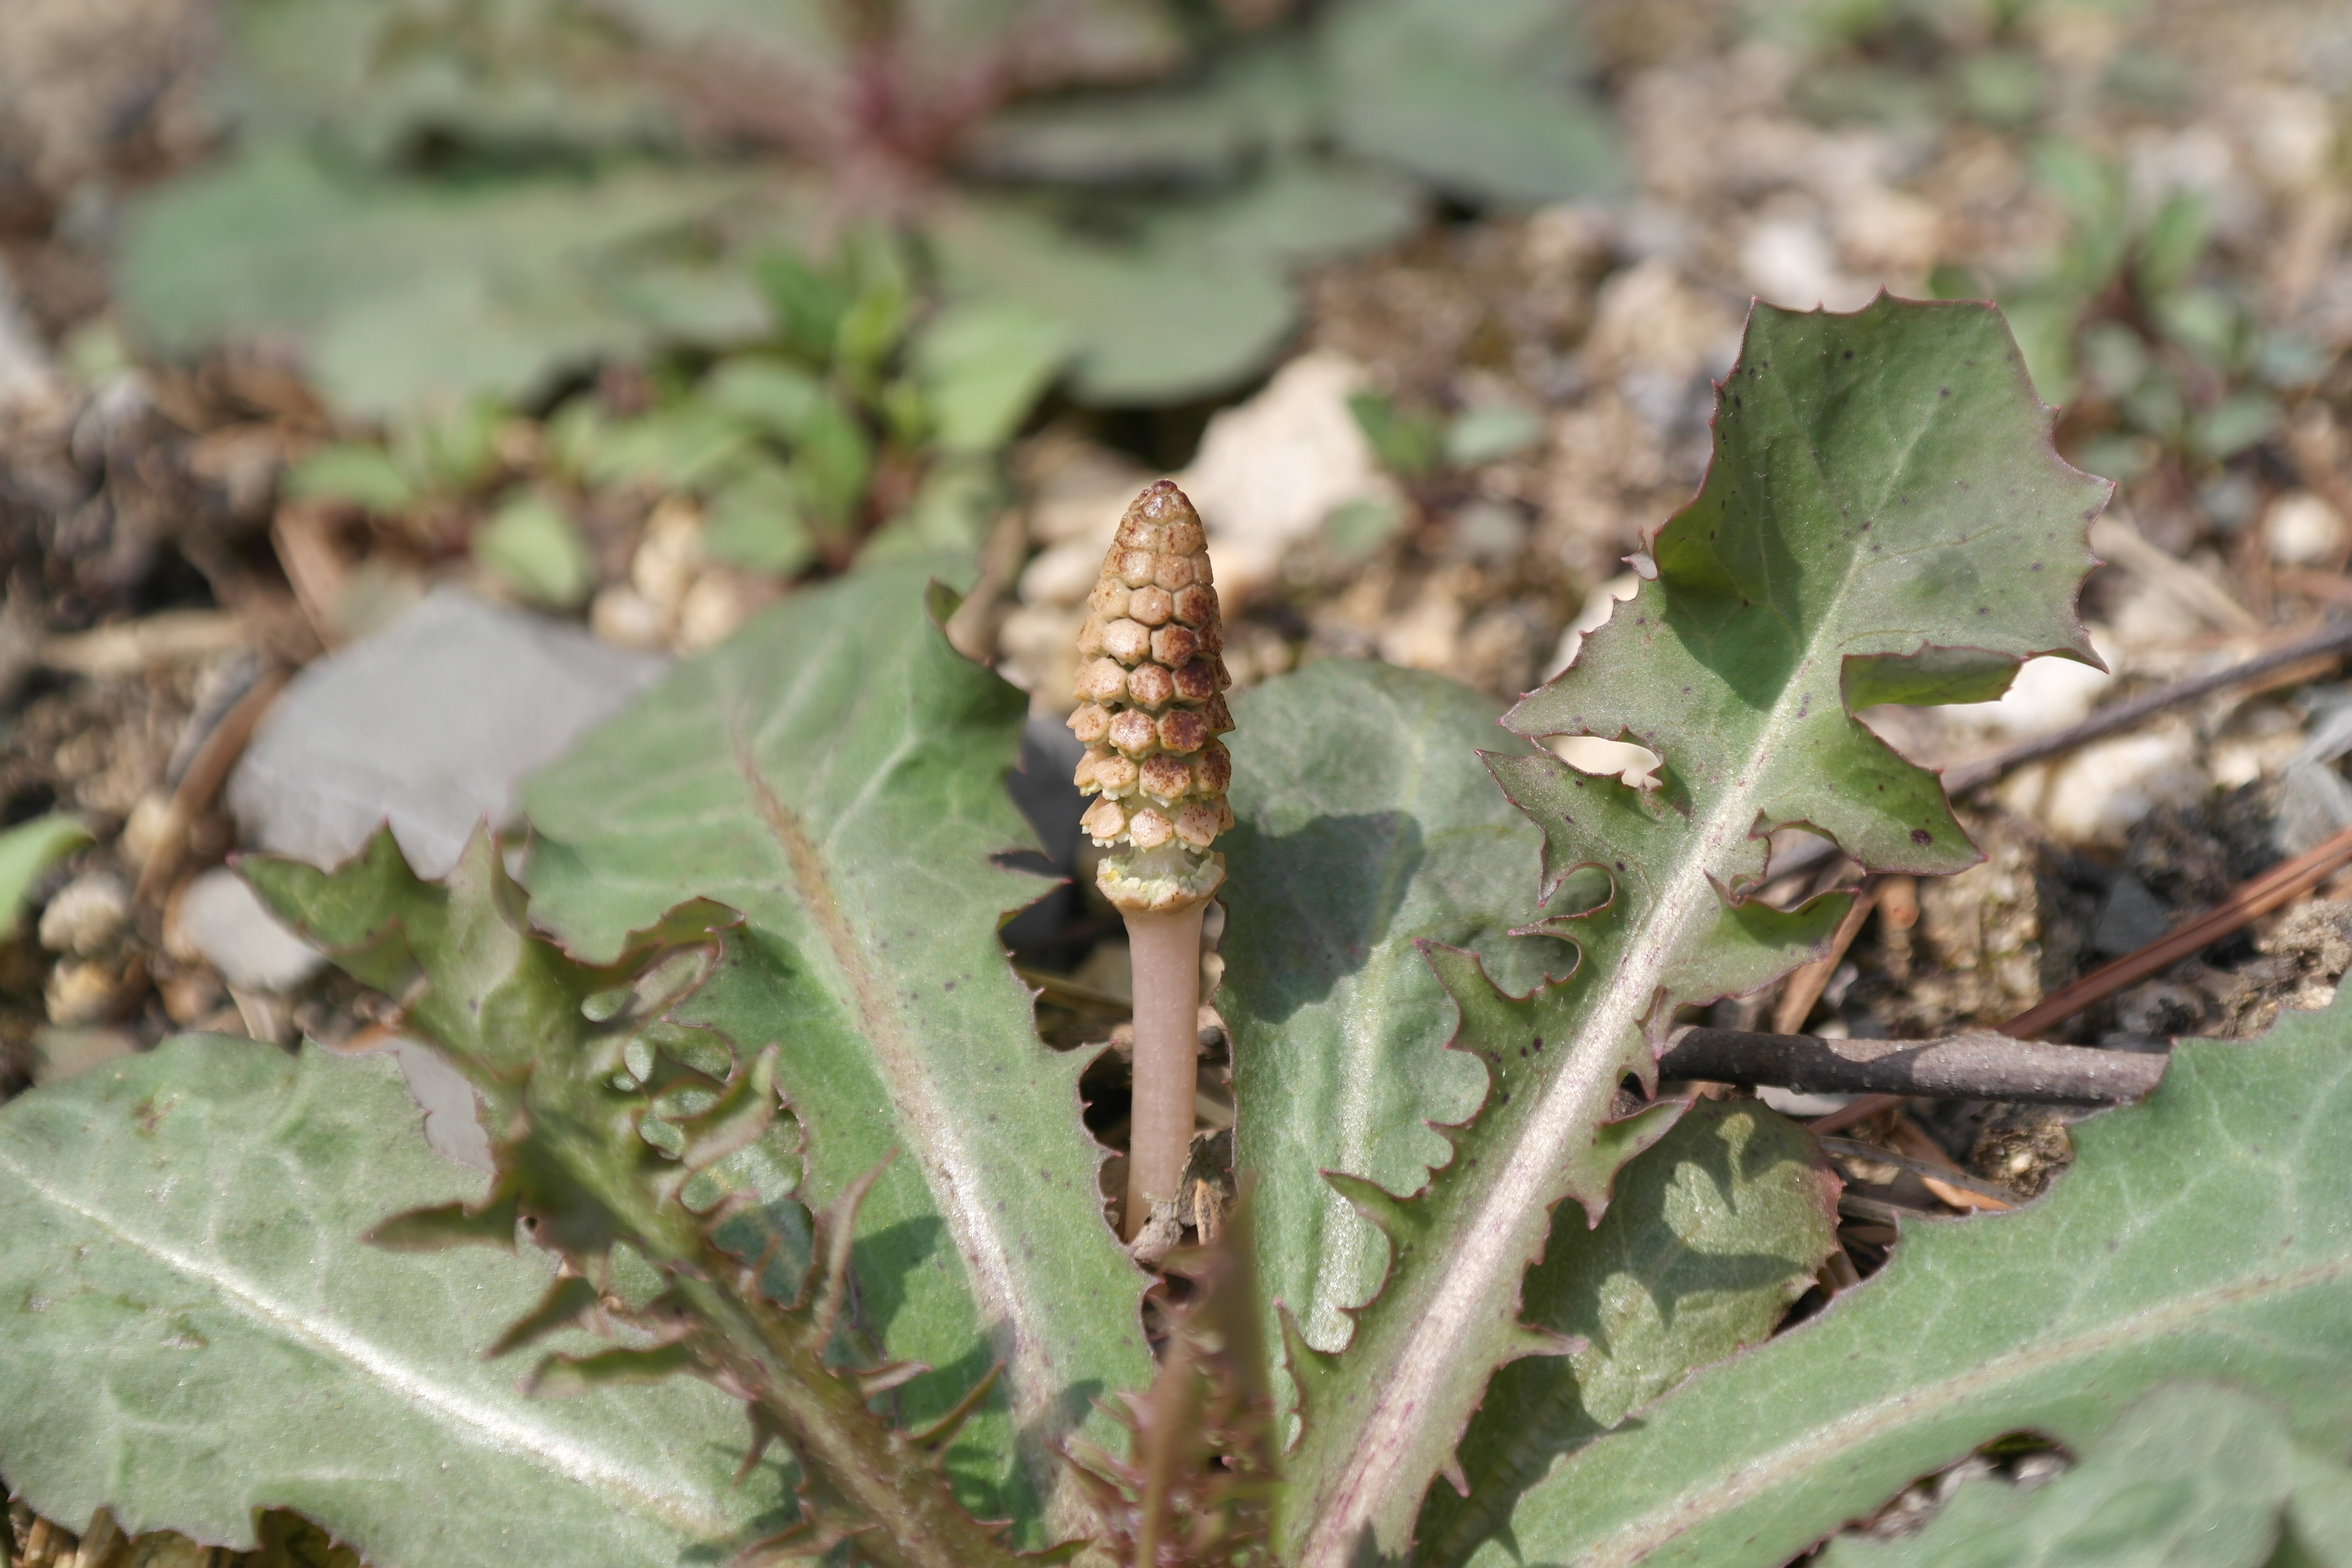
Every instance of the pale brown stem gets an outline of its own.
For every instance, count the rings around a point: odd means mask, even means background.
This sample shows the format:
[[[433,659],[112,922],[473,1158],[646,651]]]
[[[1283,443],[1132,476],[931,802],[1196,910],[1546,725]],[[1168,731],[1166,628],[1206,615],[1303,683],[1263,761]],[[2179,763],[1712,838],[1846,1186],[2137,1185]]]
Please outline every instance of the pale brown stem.
[[[1774,1034],[1796,1035],[1811,1014],[1879,898],[1879,879],[1867,878],[1857,890],[1824,955],[1798,967],[1784,983],[1771,1022]]]
[[[1134,1068],[1128,1190],[1123,1233],[1131,1241],[1149,1220],[1153,1203],[1177,1201],[1194,1130],[1200,995],[1201,936],[1206,900],[1172,913],[1126,913],[1134,994]]]

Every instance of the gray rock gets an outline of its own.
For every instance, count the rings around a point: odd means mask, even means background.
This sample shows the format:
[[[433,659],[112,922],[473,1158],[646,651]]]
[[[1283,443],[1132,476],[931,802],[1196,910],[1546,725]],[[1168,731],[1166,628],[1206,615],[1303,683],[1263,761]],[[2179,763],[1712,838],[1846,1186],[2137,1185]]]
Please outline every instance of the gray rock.
[[[610,647],[574,626],[484,603],[460,591],[444,588],[385,629],[308,667],[272,707],[231,779],[226,798],[248,844],[327,867],[350,858],[386,820],[413,866],[427,878],[446,874],[478,821],[508,822],[522,779],[564,752],[582,733],[625,705],[663,671],[665,660]]]
[[[2168,908],[2139,879],[2126,873],[2115,877],[2097,912],[2093,931],[2093,946],[2097,952],[2110,957],[2136,952],[2164,935],[2173,920]]]
[[[323,955],[273,914],[241,877],[227,868],[215,868],[194,877],[175,900],[168,940],[172,949],[199,955],[213,965],[231,987],[245,992],[273,993],[290,991],[310,977],[324,963]]]
[[[2295,759],[2282,771],[2275,816],[2271,836],[2274,847],[2285,856],[2304,854],[2352,825],[2352,786],[2329,761]]]

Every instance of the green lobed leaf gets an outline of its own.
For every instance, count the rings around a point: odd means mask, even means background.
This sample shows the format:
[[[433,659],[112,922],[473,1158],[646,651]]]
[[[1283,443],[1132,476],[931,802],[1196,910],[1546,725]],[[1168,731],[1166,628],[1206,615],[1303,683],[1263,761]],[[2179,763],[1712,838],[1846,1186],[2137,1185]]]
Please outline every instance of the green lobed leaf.
[[[2007,333],[1990,307],[1909,304],[1885,299],[1850,316],[1755,309],[1738,364],[1719,389],[1714,457],[1701,494],[1651,540],[1657,576],[1588,639],[1576,664],[1506,718],[1518,733],[1637,740],[1664,758],[1653,791],[1583,775],[1546,754],[1489,757],[1507,795],[1545,829],[1543,887],[1550,896],[1580,868],[1597,868],[1612,891],[1591,910],[1542,922],[1583,950],[1574,974],[1521,999],[1498,994],[1467,954],[1433,953],[1464,1018],[1455,1047],[1486,1059],[1488,1100],[1423,1194],[1410,1201],[1351,1180],[1346,1192],[1391,1237],[1391,1275],[1339,1362],[1302,1361],[1307,1417],[1277,1536],[1307,1568],[1339,1568],[1364,1548],[1401,1551],[1429,1479],[1444,1465],[1494,1370],[1548,1344],[1516,1321],[1518,1279],[1542,1249],[1554,1205],[1572,1196],[1597,1221],[1616,1167],[1662,1132],[1672,1105],[1607,1121],[1622,1079],[1654,1079],[1654,1052],[1678,1008],[1760,988],[1820,947],[1849,900],[1838,893],[1783,913],[1746,896],[1765,870],[1766,832],[1794,822],[1814,826],[1872,869],[1948,872],[1976,859],[1931,774],[1906,763],[1851,718],[1843,685],[1856,662],[1913,658],[1929,647],[1968,649],[1988,665],[2054,651],[2091,658],[2072,603],[2089,561],[2084,531],[2108,488],[2061,464]],[[1954,689],[1948,668],[1917,695]]]
[[[728,416],[786,440],[796,440],[824,394],[824,384],[816,374],[798,364],[777,356],[750,353],[731,356],[718,365],[697,389],[697,399]]]
[[[1384,1271],[1384,1243],[1318,1173],[1332,1169],[1404,1192],[1420,1187],[1448,1147],[1424,1122],[1463,1121],[1477,1107],[1482,1076],[1471,1061],[1441,1049],[1454,1028],[1454,1006],[1415,943],[1423,938],[1477,952],[1504,983],[1522,991],[1573,963],[1573,952],[1554,940],[1508,936],[1540,836],[1496,794],[1474,752],[1507,737],[1496,727],[1501,705],[1441,677],[1368,661],[1325,660],[1234,695],[1234,829],[1219,842],[1229,861],[1223,978],[1216,1000],[1234,1038],[1237,1167],[1257,1175],[1254,1209],[1264,1295],[1286,1305],[1317,1347],[1337,1351],[1349,1338],[1347,1310],[1370,1300]]]
[[[1767,1338],[1833,1248],[1837,1188],[1812,1140],[1792,1122],[1754,1101],[1699,1100],[1654,1147],[1627,1165],[1608,1212],[1588,1236],[1569,1211],[1525,1284],[1529,1321],[1580,1343],[1568,1356],[1523,1358],[1497,1373],[1460,1447],[1460,1465],[1472,1488],[1466,1499],[1449,1487],[1432,1487],[1418,1525],[1422,1562],[1451,1563],[1497,1529],[1523,1489],[1540,1478],[1557,1456],[1587,1445],[1699,1368]]]
[[[1003,790],[1025,705],[1019,692],[953,652],[939,626],[949,601],[919,562],[876,568],[791,600],[710,654],[688,662],[527,789],[534,916],[592,962],[616,951],[627,932],[686,897],[709,896],[743,912],[748,936],[685,1015],[746,1041],[781,1039],[777,1078],[808,1135],[807,1200],[821,1208],[895,1152],[857,1213],[856,1321],[886,1358],[933,1367],[896,1394],[907,1426],[943,1415],[1001,1359],[1005,1377],[948,1456],[966,1502],[985,1517],[1014,1517],[1022,1539],[1036,1542],[1082,1522],[1053,1443],[1092,1418],[1087,1402],[1149,1381],[1138,1306],[1143,1282],[1102,1219],[1094,1146],[1077,1119],[1078,1060],[1045,1049],[995,934],[1002,918],[1036,896],[1037,881],[990,859],[1032,842]]]
[[[508,500],[475,531],[469,545],[477,562],[528,600],[557,608],[572,608],[583,601],[594,584],[594,568],[585,542],[569,514],[543,496],[526,492]]]
[[[2038,1203],[2008,1215],[1906,1224],[1887,1268],[1815,1319],[1751,1353],[1703,1373],[1627,1427],[1567,1458],[1521,1500],[1504,1532],[1470,1560],[1477,1563],[1676,1564],[1768,1568],[2002,1434],[2029,1429],[2084,1453],[2120,1414],[2162,1385],[2182,1380],[2224,1381],[2280,1409],[2295,1443],[2338,1464],[2352,1445],[2352,1166],[2342,1158],[2341,1133],[2352,1100],[2352,991],[2322,1013],[2289,1015],[2260,1043],[2187,1042],[2177,1047],[2162,1085],[2147,1101],[2078,1124],[2074,1165]],[[2321,1488],[2294,1510],[2325,1529],[2332,1506]]]
[[[947,1476],[869,1401],[923,1369],[884,1365],[838,1335],[852,1220],[871,1173],[815,1215],[731,1162],[775,1144],[777,1045],[743,1050],[718,1033],[678,1024],[677,1014],[743,941],[736,916],[708,900],[685,903],[629,940],[615,963],[586,967],[528,928],[525,900],[487,831],[478,829],[447,879],[429,884],[414,876],[386,830],[357,858],[330,874],[288,860],[248,860],[245,873],[278,910],[370,983],[398,982],[404,1018],[464,1074],[481,1100],[496,1171],[492,1195],[468,1215],[483,1231],[500,1224],[510,1247],[517,1223],[618,1300],[593,1325],[621,1344],[583,1356],[552,1352],[527,1383],[534,1392],[565,1395],[695,1372],[747,1401],[756,1452],[772,1436],[804,1462],[799,1533],[867,1531],[866,1553],[886,1568],[969,1568],[1012,1560],[995,1531],[960,1508]],[[447,1207],[405,1215],[375,1233],[404,1249],[468,1240]],[[562,1286],[499,1338],[501,1348],[538,1335],[564,1307]],[[772,1265],[806,1258],[787,1291]]]
[[[775,461],[760,459],[713,495],[706,518],[703,542],[705,552],[715,561],[783,576],[794,575],[816,557],[817,542],[804,516],[801,488],[792,471]]]
[[[544,0],[470,11],[459,20],[431,0],[236,0],[222,6],[226,92],[247,130],[319,129],[370,160],[387,163],[413,152],[417,140],[434,135],[521,157],[617,149],[675,138],[677,116],[646,72],[625,68],[623,41],[577,5]]]
[[[610,9],[629,21],[647,42],[691,56],[721,58],[739,54],[784,62],[792,71],[781,79],[803,91],[846,91],[846,81],[870,64],[871,50],[881,45],[891,69],[921,91],[950,90],[978,66],[1038,89],[1099,82],[1126,83],[1160,75],[1182,60],[1184,41],[1175,13],[1146,0],[938,0],[849,21],[818,0],[615,0]]]
[[[937,445],[951,454],[992,453],[1010,439],[1067,357],[1067,332],[1055,318],[1031,308],[1006,301],[980,301],[950,308],[925,327],[911,355],[937,423]]]
[[[1075,396],[1094,404],[1142,403],[1197,396],[1237,382],[1274,353],[1296,324],[1297,300],[1278,270],[1261,265],[1202,268],[1198,259],[1074,238],[1037,216],[1006,205],[974,205],[940,216],[933,228],[948,285],[959,294],[1008,299],[1053,314],[1072,331],[1076,349],[1070,382]]]
[[[0,1340],[0,1472],[45,1517],[79,1522],[105,1505],[129,1532],[165,1528],[240,1551],[255,1546],[255,1510],[289,1507],[320,1522],[377,1568],[507,1568],[519,1553],[583,1565],[692,1562],[793,1514],[791,1467],[764,1462],[740,1488],[730,1484],[748,1438],[739,1404],[693,1381],[551,1404],[521,1394],[511,1363],[484,1362],[480,1352],[548,1287],[547,1263],[481,1248],[400,1257],[362,1244],[362,1234],[392,1209],[480,1198],[485,1179],[431,1152],[418,1132],[418,1113],[389,1057],[341,1059],[308,1047],[297,1058],[243,1038],[188,1037],[0,1107],[0,1293],[12,1320]],[[572,1333],[554,1342],[584,1350],[594,1342]]]
[[[580,180],[513,178],[474,185],[402,180],[351,168],[299,146],[263,142],[142,198],[128,223],[119,277],[127,308],[163,347],[179,353],[229,337],[289,338],[302,347],[306,371],[342,411],[377,416],[478,391],[520,397],[596,355],[640,351],[657,334],[624,289],[635,266],[626,248],[673,234],[742,198],[740,181],[720,173],[622,172]],[[752,336],[762,324],[746,309],[730,322],[734,335]]]
[[[332,443],[318,448],[289,467],[280,485],[282,494],[293,499],[315,499],[343,502],[380,514],[397,514],[415,507],[423,498],[421,489],[385,448],[370,443]]]
[[[1290,154],[1311,143],[1327,111],[1328,85],[1315,61],[1290,48],[1261,47],[1243,50],[1216,63],[1199,83],[1151,91],[1130,90],[1012,106],[977,126],[964,155],[980,173],[1003,179],[1106,187],[1138,182],[1163,184],[1223,179],[1253,157]]]
[[[2023,1568],[2100,1568],[2154,1563],[2171,1568],[2263,1568],[2279,1541],[2283,1514],[2296,1487],[2295,1456],[2280,1411],[2234,1388],[2187,1383],[2159,1389],[2125,1413],[2095,1440],[2077,1469],[2030,1490],[1982,1478],[1965,1483],[1916,1533],[1882,1542],[1841,1535],[1822,1555],[1822,1568],[1961,1568],[1991,1561]],[[2352,1478],[2340,1464],[2328,1468],[2348,1483]]]
[[[1412,183],[1391,172],[1360,165],[1290,161],[1273,166],[1244,189],[1225,199],[1191,210],[1173,209],[1147,233],[1146,244],[1180,254],[1196,250],[1211,261],[1234,266],[1304,265],[1394,241],[1409,232],[1420,216],[1423,198]]]
[[[1592,197],[1616,188],[1624,179],[1614,129],[1606,112],[1577,83],[1581,63],[1574,10],[1538,0],[1488,0],[1469,6],[1449,0],[1360,0],[1329,14],[1326,52],[1331,63],[1336,131],[1342,144],[1356,153],[1402,167],[1451,192],[1484,200],[1528,205]]]

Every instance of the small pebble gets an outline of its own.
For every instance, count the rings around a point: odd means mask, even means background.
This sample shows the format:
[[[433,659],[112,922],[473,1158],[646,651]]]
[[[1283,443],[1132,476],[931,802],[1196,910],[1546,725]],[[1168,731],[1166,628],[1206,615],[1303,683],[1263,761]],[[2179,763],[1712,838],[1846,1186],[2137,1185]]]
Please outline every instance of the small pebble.
[[[2263,523],[2272,560],[2280,565],[2308,567],[2323,565],[2333,558],[2343,544],[2346,529],[2345,520],[2327,501],[2307,490],[2291,491],[2272,504]]]
[[[106,1017],[112,1008],[121,977],[101,962],[67,959],[53,967],[44,990],[47,1017],[52,1024],[68,1027],[95,1024]]]
[[[630,649],[658,649],[666,645],[669,627],[660,607],[629,587],[615,585],[598,592],[591,607],[591,626],[597,636],[609,644]]]
[[[136,802],[126,820],[116,846],[117,853],[126,865],[142,869],[160,845],[170,818],[170,797],[160,792],[150,792]]]
[[[630,563],[630,586],[660,611],[665,620],[674,622],[703,563],[702,521],[698,508],[689,500],[674,496],[656,506]]]
[[[189,1027],[221,1006],[226,994],[217,976],[207,968],[192,968],[169,975],[161,981],[159,989],[166,1015],[176,1026]]]
[[[51,899],[39,921],[37,932],[40,944],[49,952],[90,959],[112,948],[126,928],[131,911],[131,892],[120,878],[106,870],[88,873],[68,883]]]

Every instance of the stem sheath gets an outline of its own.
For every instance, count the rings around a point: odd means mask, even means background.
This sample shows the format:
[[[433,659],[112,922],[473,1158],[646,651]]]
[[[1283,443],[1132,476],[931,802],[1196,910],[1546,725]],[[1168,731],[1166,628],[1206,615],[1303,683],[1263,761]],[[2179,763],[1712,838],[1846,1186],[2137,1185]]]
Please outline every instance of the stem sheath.
[[[1181,910],[1164,913],[1126,912],[1134,989],[1134,1067],[1128,1193],[1122,1233],[1131,1241],[1150,1219],[1152,1203],[1177,1200],[1194,1129],[1200,994],[1201,938],[1206,899]]]

